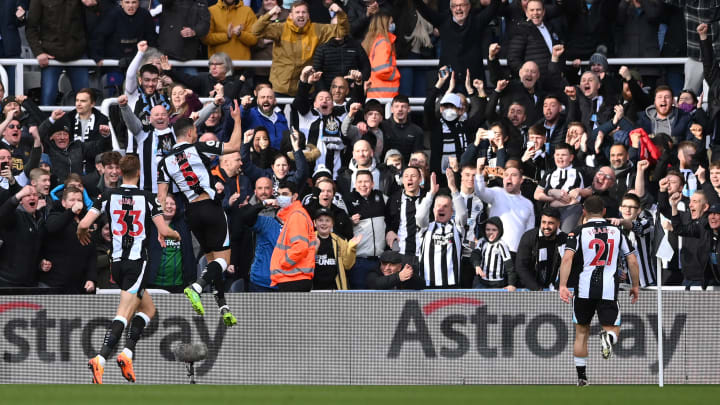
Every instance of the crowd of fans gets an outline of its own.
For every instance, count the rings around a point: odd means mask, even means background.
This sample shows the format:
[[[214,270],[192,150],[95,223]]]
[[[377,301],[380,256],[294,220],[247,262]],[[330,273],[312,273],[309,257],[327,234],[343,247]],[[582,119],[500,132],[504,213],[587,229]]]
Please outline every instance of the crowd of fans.
[[[555,288],[566,236],[583,221],[582,201],[594,195],[602,198],[609,221],[626,231],[640,261],[640,285],[655,285],[658,273],[667,285],[701,286],[720,285],[720,22],[720,0],[691,2],[679,0],[314,0],[306,1],[171,0],[0,0],[0,58],[20,58],[23,33],[41,68],[41,92],[16,93],[1,86],[0,153],[0,289],[45,288],[52,292],[91,293],[98,288],[112,288],[110,251],[114,224],[100,221],[89,246],[78,243],[76,225],[98,195],[121,184],[120,159],[126,153],[138,154],[142,165],[139,187],[157,193],[157,163],[175,142],[174,122],[190,117],[202,141],[228,141],[235,122],[229,113],[235,101],[241,106],[242,150],[213,160],[213,182],[228,216],[232,261],[225,274],[230,291],[276,291],[269,267],[284,226],[280,208],[298,200],[313,219],[317,242],[311,289]],[[162,247],[151,233],[146,285],[178,293],[197,278],[198,250],[182,214],[186,204],[181,193],[170,193],[164,202],[164,220],[183,237]],[[689,57],[684,67],[652,65],[612,68],[606,58],[611,57]],[[58,78],[64,70],[72,85],[76,109],[44,114],[37,106],[58,104]],[[440,59],[439,67],[397,67],[397,59]],[[96,60],[96,68],[50,66],[50,60],[66,62],[83,58]],[[234,60],[272,60],[271,68],[232,68]],[[173,61],[208,59],[208,69],[173,67]],[[118,97],[108,117],[95,106],[104,97]],[[425,97],[422,115],[412,114],[408,97]],[[102,76],[102,88],[89,88],[90,71]],[[104,59],[119,59],[120,67],[103,67]],[[277,97],[292,97],[292,104],[278,106]],[[617,280],[627,280],[626,266],[620,265]]]

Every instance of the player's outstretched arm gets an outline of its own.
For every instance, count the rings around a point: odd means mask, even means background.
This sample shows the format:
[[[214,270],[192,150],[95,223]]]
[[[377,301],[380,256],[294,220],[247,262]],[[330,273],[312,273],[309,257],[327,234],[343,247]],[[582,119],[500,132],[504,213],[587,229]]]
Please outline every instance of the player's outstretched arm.
[[[560,297],[564,302],[569,303],[572,295],[568,289],[567,284],[570,273],[575,252],[571,250],[565,250],[562,260],[560,268],[560,272],[559,291]]]
[[[158,230],[158,240],[162,248],[166,247],[165,239],[167,238],[175,240],[182,240],[178,232],[170,228],[165,222],[162,215],[157,215],[152,218],[154,224]]]
[[[242,132],[241,117],[241,110],[236,99],[234,102],[234,107],[231,107],[230,114],[234,121],[234,127],[229,142],[223,143],[223,154],[228,154],[240,151],[242,144],[243,136]]]
[[[625,257],[628,264],[630,275],[632,282],[632,286],[630,290],[631,303],[636,303],[639,297],[639,265],[635,254],[631,254]]]
[[[164,212],[165,208],[165,203],[168,192],[169,187],[168,183],[162,183],[158,182],[158,186],[157,184],[158,190],[157,197],[158,201]]]
[[[87,246],[91,241],[89,232],[89,228],[99,216],[99,213],[94,210],[90,210],[79,223],[77,229],[77,235],[80,242],[83,246]]]

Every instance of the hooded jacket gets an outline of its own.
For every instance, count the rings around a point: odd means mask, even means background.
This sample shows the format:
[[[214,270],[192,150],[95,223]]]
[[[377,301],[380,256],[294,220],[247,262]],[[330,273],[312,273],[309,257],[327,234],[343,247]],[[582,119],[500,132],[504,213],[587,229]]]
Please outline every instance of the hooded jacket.
[[[272,254],[270,264],[270,270],[271,286],[281,283],[312,279],[314,275],[315,257],[318,245],[313,223],[309,215],[298,199],[290,205],[278,211],[277,216],[284,224]]]
[[[374,41],[369,54],[369,58],[371,67],[370,86],[367,90],[367,98],[377,99],[384,98],[393,98],[398,94],[400,83],[400,72],[397,67],[396,56],[394,46],[396,38],[394,34],[389,33],[387,38],[379,35]]]
[[[684,140],[689,140],[695,138],[689,130],[692,122],[691,115],[675,107],[671,107],[671,111],[668,117],[664,119],[658,118],[657,114],[657,110],[654,105],[650,105],[645,110],[644,114],[640,114],[636,124],[637,126],[642,128],[649,134],[655,134],[667,131],[662,128],[670,128],[671,132],[667,135],[670,135],[676,144]]]
[[[506,244],[502,242],[502,238],[504,231],[502,220],[498,217],[492,217],[487,220],[487,224],[494,224],[498,229],[498,234],[494,241],[491,242],[484,238],[485,243],[481,244],[478,248],[472,251],[471,258],[474,267],[482,266],[484,252],[490,247],[502,243],[509,254],[509,249]],[[516,286],[518,285],[518,275],[514,268],[513,260],[509,259],[503,262],[505,277],[507,281],[507,285]],[[487,278],[489,269],[487,268],[483,268]]]
[[[310,64],[315,50],[319,44],[324,43],[333,38],[344,37],[349,32],[349,25],[346,13],[340,10],[337,14],[337,24],[319,24],[309,21],[301,28],[296,26],[290,18],[281,23],[270,23],[270,17],[268,13],[259,18],[252,26],[251,33],[259,39],[264,38],[274,40],[272,63],[269,80],[273,85],[274,92],[295,96],[301,71],[306,65]]]

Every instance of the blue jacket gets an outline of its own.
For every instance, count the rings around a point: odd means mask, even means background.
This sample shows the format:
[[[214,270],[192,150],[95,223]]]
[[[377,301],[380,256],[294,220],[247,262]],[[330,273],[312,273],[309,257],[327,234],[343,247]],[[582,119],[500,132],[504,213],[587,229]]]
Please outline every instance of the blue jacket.
[[[241,108],[242,127],[244,130],[258,128],[256,127],[262,126],[267,129],[271,146],[275,149],[282,150],[281,146],[283,137],[283,132],[289,130],[287,119],[282,112],[275,112],[276,121],[273,123],[271,120],[260,113],[257,107],[252,107],[251,109],[247,110]]]
[[[270,288],[271,286],[270,271],[270,263],[272,254],[281,231],[282,225],[275,217],[258,216],[256,223],[252,228],[256,233],[256,238],[255,259],[251,265],[250,274],[250,279],[252,283],[260,286]]]
[[[0,57],[7,58],[16,57],[20,57],[21,53],[21,40],[18,29],[23,25],[25,20],[19,21],[15,15],[17,7],[21,5],[26,12],[26,18],[29,5],[27,0],[0,0],[0,39]]]
[[[62,195],[62,191],[64,190],[65,186],[64,184],[60,184],[52,190],[51,189],[50,196],[53,201],[59,201]],[[93,204],[93,200],[90,198],[85,189],[83,189],[83,201],[86,208],[90,208]],[[60,194],[60,196],[57,195]]]
[[[671,122],[671,134],[669,134],[675,143],[678,143],[685,140],[689,140],[693,139],[693,136],[689,129],[692,123],[692,119],[691,115],[673,106],[669,118]],[[648,134],[655,134],[656,122],[658,121],[656,109],[654,105],[652,105],[647,107],[645,111],[638,114],[639,116],[636,123],[637,127],[643,128]]]

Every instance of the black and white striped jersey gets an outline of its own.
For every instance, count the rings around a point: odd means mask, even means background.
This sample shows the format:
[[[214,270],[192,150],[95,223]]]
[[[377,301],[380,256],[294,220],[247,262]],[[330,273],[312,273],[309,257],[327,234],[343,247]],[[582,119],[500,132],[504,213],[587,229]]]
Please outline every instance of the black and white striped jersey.
[[[473,264],[479,265],[485,274],[484,280],[491,281],[503,281],[506,277],[505,263],[511,259],[510,251],[507,245],[501,240],[491,243],[484,238],[480,242],[478,246],[476,255],[478,262]]]
[[[217,155],[221,155],[223,151],[223,143],[214,141],[192,143],[182,142],[175,145],[167,156],[163,157],[159,164],[158,171],[158,183],[168,183],[172,180],[184,194],[189,202],[193,202],[203,193],[207,193],[212,200],[216,193],[211,184],[212,177],[208,167],[212,158]]]
[[[427,195],[423,190],[418,196],[408,196],[403,190],[399,190],[387,201],[387,213],[386,218],[387,230],[397,232],[398,240],[399,253],[406,255],[411,255],[415,256],[419,254],[422,238],[422,233],[416,221],[416,213],[419,206]]]
[[[635,249],[639,267],[639,285],[643,287],[656,284],[655,262],[657,258],[653,255],[654,245],[654,223],[652,214],[645,209],[632,223],[633,227],[628,233],[628,239],[630,243]]]
[[[486,205],[479,196],[474,193],[466,194],[461,191],[460,194],[463,200],[467,210],[467,219],[464,227],[463,248],[463,257],[470,257],[471,253],[475,246],[475,230],[479,220],[481,222],[487,219],[487,209]]]
[[[135,136],[137,143],[137,147],[136,152],[140,160],[141,166],[139,188],[157,193],[157,185],[158,165],[159,161],[171,151],[172,147],[175,143],[175,136],[173,130],[169,128],[161,130],[151,129],[149,132],[143,131]]]
[[[420,267],[425,279],[426,286],[430,288],[435,287],[445,287],[454,286],[459,284],[459,275],[461,263],[463,229],[457,226],[452,220],[445,224],[434,222],[430,223],[427,229],[423,235],[420,259]]]
[[[560,189],[566,191],[570,191],[576,188],[584,188],[584,181],[582,172],[576,168],[570,167],[565,168],[557,168],[553,171],[545,175],[538,185],[543,188],[544,188],[545,192],[552,189]]]
[[[613,300],[617,299],[617,294],[619,279],[617,275],[620,256],[625,257],[634,254],[634,250],[621,230],[602,218],[591,218],[584,224],[577,228],[568,235],[565,250],[574,251],[575,255],[572,272],[570,279],[577,282],[575,295],[579,298]]]
[[[162,208],[154,195],[148,191],[139,189],[134,185],[124,184],[118,188],[106,191],[96,200],[90,210],[99,214],[106,213],[112,236],[112,261],[129,260],[147,260],[147,229],[151,226],[152,218],[163,214]]]

